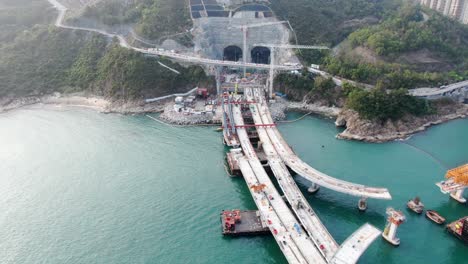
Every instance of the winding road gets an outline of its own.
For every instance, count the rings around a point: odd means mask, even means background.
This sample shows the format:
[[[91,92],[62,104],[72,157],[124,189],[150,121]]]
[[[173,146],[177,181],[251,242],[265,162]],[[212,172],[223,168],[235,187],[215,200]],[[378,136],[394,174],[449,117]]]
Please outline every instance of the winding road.
[[[227,61],[217,60],[193,56],[170,51],[154,49],[150,49],[138,48],[130,45],[127,41],[124,36],[117,34],[113,34],[99,29],[84,27],[71,26],[63,24],[68,8],[56,0],[48,0],[48,2],[56,8],[59,13],[55,22],[55,26],[62,28],[76,30],[80,30],[98,33],[111,38],[117,38],[119,42],[120,46],[140,52],[145,54],[163,56],[177,61],[198,64],[218,66],[237,67],[242,67],[258,69],[270,69],[270,65],[266,64],[247,63],[231,61]],[[301,68],[300,66],[295,66],[278,65],[274,66],[275,70],[287,70],[285,71],[297,70]]]

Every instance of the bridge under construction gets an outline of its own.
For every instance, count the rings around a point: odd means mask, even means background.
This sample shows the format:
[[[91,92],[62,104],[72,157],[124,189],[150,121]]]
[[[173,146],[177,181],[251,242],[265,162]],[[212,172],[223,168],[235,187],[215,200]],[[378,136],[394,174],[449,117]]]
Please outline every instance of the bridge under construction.
[[[272,233],[289,263],[355,263],[373,241],[382,232],[367,223],[349,237],[340,247],[308,203],[289,172],[288,167],[300,175],[314,183],[333,190],[363,198],[392,199],[387,189],[370,187],[339,180],[320,172],[308,165],[297,157],[286,143],[277,129],[269,112],[267,102],[263,95],[267,89],[245,87],[242,95],[225,93],[220,97],[223,111],[224,142],[233,147],[229,154],[234,159],[246,182],[257,206],[262,220]],[[287,203],[281,197],[265,169],[267,165],[277,181]],[[252,132],[258,137],[259,142],[252,142]],[[265,157],[266,163],[259,159],[260,154]]]
[[[297,157],[281,136],[270,114],[266,100],[262,95],[266,92],[271,95],[271,90],[260,84],[256,86],[245,87],[243,95],[223,93],[220,97],[223,120],[224,143],[233,147],[229,154],[234,159],[246,182],[259,212],[260,220],[271,232],[289,263],[334,263],[338,264],[355,263],[375,239],[381,234],[380,230],[366,223],[347,239],[339,246],[304,197],[291,175],[287,167],[315,184],[340,192],[360,197],[360,208],[367,198],[384,199],[391,199],[389,192],[383,188],[373,188],[336,179],[313,168]],[[167,57],[173,60],[196,64],[270,70],[270,79],[273,79],[273,72],[281,70],[295,70],[302,67],[298,64],[275,65],[273,57],[270,64],[250,63],[245,60],[246,55],[243,62],[218,60],[200,57],[189,54],[181,54],[177,52],[157,49],[148,49],[131,46],[123,36],[97,29],[64,25],[63,20],[68,9],[56,0],[48,0],[59,12],[55,25],[62,28],[94,32],[119,40],[120,46],[150,55]],[[270,178],[265,169],[265,165],[270,168],[284,196],[284,200]],[[253,143],[252,131],[258,135],[258,141]],[[261,152],[263,156],[263,161],[258,157]],[[244,26],[244,36],[248,35]],[[222,86],[218,80],[218,90]],[[272,88],[272,80],[268,85]]]

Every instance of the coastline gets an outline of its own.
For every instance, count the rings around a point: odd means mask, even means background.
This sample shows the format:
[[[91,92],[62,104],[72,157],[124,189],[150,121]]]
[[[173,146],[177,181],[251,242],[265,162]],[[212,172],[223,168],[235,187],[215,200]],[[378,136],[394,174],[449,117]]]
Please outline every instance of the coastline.
[[[103,97],[90,95],[85,95],[81,93],[63,95],[56,93],[52,95],[23,97],[21,98],[5,98],[0,100],[0,114],[6,112],[22,108],[23,107],[40,104],[46,105],[65,106],[78,107],[91,109],[103,113],[137,114],[152,113],[157,113],[162,112],[167,101],[162,101],[150,103],[146,103],[142,100],[128,101],[111,101]]]
[[[317,104],[312,103],[296,102],[289,102],[287,106],[287,111],[291,111],[305,113],[311,113],[315,114],[329,118],[337,118],[342,110],[343,109],[335,106],[330,107],[324,106]]]
[[[335,119],[336,127],[347,127],[344,131],[336,135],[337,139],[353,140],[374,143],[382,143],[397,140],[405,140],[418,133],[424,131],[433,126],[457,119],[468,118],[468,105],[459,105],[455,112],[397,121],[393,122],[388,121],[384,124],[380,124],[359,118],[358,114],[352,110],[335,107],[329,107],[301,102],[288,101],[281,98],[271,105],[271,113],[275,121],[284,120],[288,111],[319,115],[326,118]],[[172,108],[169,100],[147,103],[143,100],[127,101],[111,101],[103,97],[79,93],[66,95],[56,93],[52,95],[24,97],[15,99],[9,98],[0,99],[0,114],[6,112],[34,105],[45,105],[78,107],[90,109],[103,113],[135,114],[156,113],[162,113],[160,121],[167,124],[184,126],[199,125],[217,125],[220,120],[214,120],[216,115],[188,117],[180,114],[175,115],[164,113]]]
[[[421,117],[409,117],[404,120],[394,121],[387,121],[383,124],[380,124],[359,118],[359,115],[354,111],[350,109],[342,111],[334,124],[338,127],[347,127],[344,131],[335,137],[339,139],[353,140],[374,143],[381,143],[398,140],[407,140],[413,135],[426,130],[433,126],[445,123],[452,120],[459,119],[463,119],[468,117],[468,105],[461,104],[458,109],[451,113]]]

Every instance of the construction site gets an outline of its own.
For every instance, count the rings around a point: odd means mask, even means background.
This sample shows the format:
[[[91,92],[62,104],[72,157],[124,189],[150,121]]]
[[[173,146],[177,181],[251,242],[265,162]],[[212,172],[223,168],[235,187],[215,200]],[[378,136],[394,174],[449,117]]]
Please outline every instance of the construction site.
[[[197,89],[195,95],[177,96],[166,112],[174,114],[175,118],[196,117],[194,123],[215,123],[221,125],[223,143],[227,146],[227,161],[229,172],[243,178],[258,210],[223,210],[220,215],[223,235],[249,235],[271,233],[288,263],[356,263],[375,239],[381,235],[393,245],[399,245],[400,241],[396,236],[396,229],[407,220],[402,212],[389,208],[386,212],[388,216],[384,232],[366,222],[339,245],[306,199],[293,178],[296,173],[309,183],[308,191],[312,193],[324,188],[354,197],[358,209],[363,212],[368,208],[367,199],[391,200],[392,196],[387,188],[369,186],[342,180],[321,172],[302,160],[290,147],[279,131],[270,110],[271,104],[274,100],[273,83],[275,74],[281,71],[296,71],[302,68],[293,51],[300,49],[329,49],[325,47],[288,44],[296,42],[294,32],[287,21],[279,21],[263,1],[190,0],[190,10],[194,26],[193,31],[195,47],[193,53],[133,47],[122,36],[94,30],[110,37],[117,37],[121,46],[152,56],[163,56],[189,64],[201,64],[216,77],[216,91],[210,93],[204,88]],[[466,175],[465,168],[459,168],[447,174],[448,180],[437,184],[442,190],[461,203],[466,202],[462,196],[467,183],[457,181],[460,174]],[[54,0],[49,0],[61,11],[55,25],[66,28],[90,30],[85,28],[68,27],[61,24],[67,9]],[[457,233],[464,234],[459,227],[466,220],[459,220],[452,229]]]

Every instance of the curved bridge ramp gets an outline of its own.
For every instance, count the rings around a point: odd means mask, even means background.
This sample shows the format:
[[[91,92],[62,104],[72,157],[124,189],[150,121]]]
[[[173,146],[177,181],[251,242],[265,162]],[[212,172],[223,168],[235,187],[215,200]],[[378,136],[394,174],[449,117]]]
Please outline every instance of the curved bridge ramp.
[[[312,182],[329,189],[339,192],[355,196],[378,199],[384,199],[388,200],[392,198],[387,188],[383,188],[371,187],[353,183],[337,179],[330,176],[315,169],[300,159],[292,150],[283,138],[277,127],[266,127],[267,132],[277,152],[286,165],[299,175]],[[272,118],[266,102],[258,89],[253,90],[247,89],[246,94],[247,96],[250,92],[256,100],[258,110],[261,116],[261,121],[255,124],[273,124],[274,122]]]
[[[259,161],[247,134],[239,104],[232,107],[234,120],[237,127],[237,133],[243,150],[238,149],[230,150],[237,153],[237,157],[241,170],[248,185],[253,186],[264,183],[265,189],[261,192],[255,192],[251,189],[252,195],[264,218],[270,225],[273,234],[289,263],[330,263],[347,264],[356,263],[360,257],[381,232],[371,225],[366,224],[350,236],[340,248],[308,203],[295,183],[286,167],[274,148],[263,125],[256,128],[261,139],[263,150],[267,156],[269,165],[273,172],[291,207],[286,207]],[[253,119],[257,121],[261,119],[256,104],[251,104],[250,109]],[[302,223],[302,228],[298,224],[296,218]],[[265,210],[266,205],[271,210]]]

